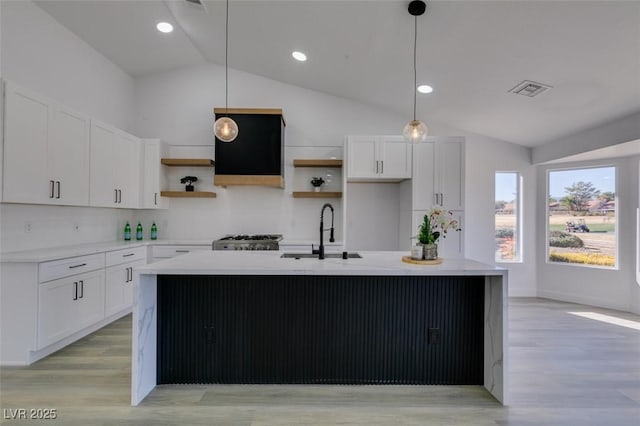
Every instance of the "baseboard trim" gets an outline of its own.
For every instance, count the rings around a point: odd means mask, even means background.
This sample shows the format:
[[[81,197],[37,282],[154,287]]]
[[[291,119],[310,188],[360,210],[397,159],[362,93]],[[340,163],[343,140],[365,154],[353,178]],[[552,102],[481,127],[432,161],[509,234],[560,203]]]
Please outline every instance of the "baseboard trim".
[[[617,310],[627,312],[632,312],[630,306],[625,306],[619,303],[607,300],[585,296],[560,292],[538,289],[537,293],[537,297],[566,302],[574,303],[609,309]]]
[[[55,343],[37,351],[33,351],[29,352],[27,363],[3,363],[2,366],[17,365],[29,365],[34,363],[84,337],[96,331],[114,321],[132,312],[132,307],[129,307],[100,321],[61,340]]]

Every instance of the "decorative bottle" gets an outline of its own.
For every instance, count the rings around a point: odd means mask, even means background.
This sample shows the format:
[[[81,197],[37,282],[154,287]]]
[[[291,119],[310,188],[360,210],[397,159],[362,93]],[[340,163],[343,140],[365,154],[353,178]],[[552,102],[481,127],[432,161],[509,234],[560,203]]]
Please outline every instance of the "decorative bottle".
[[[130,241],[131,239],[131,228],[129,223],[127,222],[124,229],[124,240],[126,241]]]
[[[157,238],[157,227],[155,223],[156,222],[153,222],[150,231],[150,239],[152,240],[156,240]]]
[[[142,240],[143,238],[143,230],[142,226],[140,222],[138,222],[136,229],[136,240]]]

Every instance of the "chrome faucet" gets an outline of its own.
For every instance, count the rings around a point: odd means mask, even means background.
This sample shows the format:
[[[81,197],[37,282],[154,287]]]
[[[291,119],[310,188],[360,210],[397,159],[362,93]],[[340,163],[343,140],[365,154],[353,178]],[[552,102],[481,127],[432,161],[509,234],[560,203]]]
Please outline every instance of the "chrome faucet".
[[[334,235],[334,207],[329,203],[325,203],[322,207],[321,211],[320,220],[320,233],[319,246],[317,251],[318,253],[318,259],[325,259],[325,251],[323,239],[323,233],[328,230],[330,231],[330,237],[329,242],[335,242]],[[323,218],[324,212],[327,207],[331,210],[331,229],[324,229],[324,225]]]

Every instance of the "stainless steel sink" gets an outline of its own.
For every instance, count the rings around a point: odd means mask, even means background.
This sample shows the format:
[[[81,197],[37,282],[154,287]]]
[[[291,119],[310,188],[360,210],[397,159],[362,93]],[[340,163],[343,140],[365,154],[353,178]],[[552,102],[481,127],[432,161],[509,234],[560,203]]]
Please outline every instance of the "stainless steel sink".
[[[297,259],[306,258],[318,258],[318,254],[304,253],[285,253],[280,256],[282,258],[293,258]],[[338,258],[338,259],[342,258],[342,253],[325,253],[325,258]],[[347,254],[348,259],[357,258],[363,258],[359,253],[352,252]]]

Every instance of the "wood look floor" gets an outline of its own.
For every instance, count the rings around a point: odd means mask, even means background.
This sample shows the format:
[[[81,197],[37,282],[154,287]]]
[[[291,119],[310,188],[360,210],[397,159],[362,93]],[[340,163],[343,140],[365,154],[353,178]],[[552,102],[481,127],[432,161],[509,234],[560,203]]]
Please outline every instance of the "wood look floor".
[[[509,308],[510,356],[509,374],[510,388],[510,406],[502,407],[481,387],[390,386],[215,385],[207,386],[160,386],[138,407],[130,407],[131,317],[127,316],[72,345],[28,367],[0,369],[0,423],[10,425],[30,424],[101,425],[324,425],[332,424],[365,425],[558,425],[640,426],[640,331],[569,314],[568,311],[592,311],[640,323],[640,317],[631,314],[542,299],[511,299]],[[7,409],[56,408],[57,420],[6,420]]]

